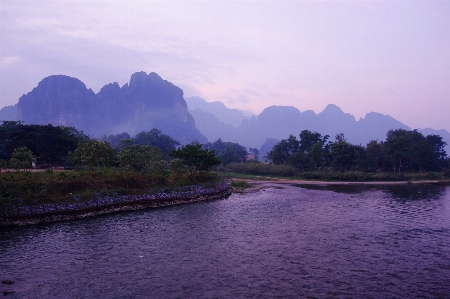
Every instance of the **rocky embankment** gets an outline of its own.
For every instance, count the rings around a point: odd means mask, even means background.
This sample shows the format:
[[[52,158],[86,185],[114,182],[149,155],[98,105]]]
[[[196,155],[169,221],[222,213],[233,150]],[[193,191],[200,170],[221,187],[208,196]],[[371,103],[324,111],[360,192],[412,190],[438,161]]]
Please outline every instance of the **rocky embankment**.
[[[93,200],[69,204],[45,204],[36,206],[26,205],[6,205],[0,208],[0,227],[19,226],[76,219],[124,211],[147,209],[209,200],[227,198],[231,193],[231,189],[226,182],[221,182],[220,184],[212,186],[187,186],[178,191],[155,193],[157,194],[130,195],[113,197],[105,196],[97,198]]]

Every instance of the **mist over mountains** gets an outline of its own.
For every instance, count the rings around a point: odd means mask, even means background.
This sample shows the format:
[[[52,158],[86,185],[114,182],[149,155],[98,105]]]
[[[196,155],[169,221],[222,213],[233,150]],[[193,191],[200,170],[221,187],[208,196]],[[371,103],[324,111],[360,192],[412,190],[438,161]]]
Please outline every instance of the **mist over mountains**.
[[[330,104],[321,112],[317,114],[313,110],[300,111],[296,108],[291,106],[270,106],[263,110],[258,116],[248,117],[241,117],[241,125],[237,127],[226,122],[221,119],[222,111],[217,112],[205,104],[201,110],[198,103],[201,99],[197,97],[193,111],[189,100],[187,100],[189,110],[195,119],[197,128],[211,141],[219,139],[239,143],[247,147],[261,148],[261,156],[278,141],[286,138],[291,134],[297,136],[303,130],[309,130],[318,132],[323,135],[329,135],[332,141],[336,134],[343,133],[349,143],[365,145],[372,140],[385,140],[387,132],[391,129],[400,129],[411,130],[413,129],[390,116],[375,112],[367,113],[365,117],[358,120],[352,115],[344,112],[336,105]],[[450,144],[450,133],[445,130],[435,130],[428,128],[417,130],[426,135],[433,134],[441,136]],[[446,146],[449,152],[450,146]]]
[[[18,104],[0,109],[0,120],[22,120],[27,124],[47,124],[73,126],[84,131],[93,137],[127,132],[132,135],[142,131],[149,131],[155,127],[185,145],[195,140],[201,143],[212,142],[220,138],[224,141],[236,142],[244,146],[261,149],[261,157],[278,141],[286,138],[291,134],[297,136],[303,130],[316,131],[323,135],[330,135],[330,140],[334,140],[336,134],[343,133],[349,143],[365,145],[372,140],[384,140],[389,129],[400,129],[411,130],[411,128],[388,115],[372,112],[357,120],[353,115],[343,112],[337,105],[329,104],[320,114],[308,109],[302,112],[291,106],[269,106],[258,115],[235,109],[230,109],[220,102],[208,102],[199,97],[183,98],[183,90],[153,73],[138,72],[131,75],[130,82],[121,87],[115,82],[106,85],[96,94],[78,79],[62,75],[47,76],[30,92],[20,97]],[[426,129],[417,129],[425,135],[433,134],[442,136],[446,142],[450,144],[450,133],[445,130]]]
[[[256,114],[248,111],[244,111],[236,109],[230,109],[225,106],[222,102],[218,101],[212,102],[208,102],[203,99],[196,96],[185,99],[190,112],[198,109],[212,114],[218,119],[224,123],[231,125],[236,128],[240,127],[242,120],[250,118]]]

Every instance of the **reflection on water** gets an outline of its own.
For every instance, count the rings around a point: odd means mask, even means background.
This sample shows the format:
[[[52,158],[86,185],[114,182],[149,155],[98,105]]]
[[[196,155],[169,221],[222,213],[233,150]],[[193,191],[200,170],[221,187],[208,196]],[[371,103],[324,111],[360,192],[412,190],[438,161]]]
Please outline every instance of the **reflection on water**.
[[[450,188],[434,186],[330,186],[309,189],[285,185],[283,189],[269,188],[253,194],[231,196],[228,200],[194,204],[153,210],[124,213],[83,220],[0,230],[0,280],[11,279],[16,282],[12,285],[0,284],[0,292],[11,291],[6,298],[305,298],[450,298]]]
[[[430,184],[398,184],[390,185],[392,184],[380,185],[366,185],[360,184],[334,185],[332,184],[328,185],[324,184],[320,185],[292,184],[294,186],[314,190],[323,190],[332,191],[340,193],[355,194],[372,190],[382,190],[389,193],[391,197],[400,200],[424,200],[437,199],[446,191],[447,187],[446,186],[442,186]]]

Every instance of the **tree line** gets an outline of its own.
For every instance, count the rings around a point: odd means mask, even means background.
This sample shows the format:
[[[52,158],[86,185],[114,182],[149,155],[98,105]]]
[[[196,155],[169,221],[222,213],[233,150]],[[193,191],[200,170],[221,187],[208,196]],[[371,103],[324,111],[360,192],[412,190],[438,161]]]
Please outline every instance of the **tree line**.
[[[161,174],[171,171],[191,173],[209,169],[221,163],[244,162],[247,154],[245,147],[235,143],[219,141],[202,145],[195,143],[181,147],[179,142],[157,129],[153,129],[147,132],[143,131],[132,137],[126,132],[114,135],[104,136],[100,139],[91,139],[81,131],[71,127],[47,125],[26,125],[22,122],[6,121],[0,127],[0,168],[13,168],[17,169],[30,168],[34,162],[43,167],[67,165],[91,169],[95,167],[123,167],[131,170]]]
[[[177,172],[199,172],[220,164],[226,166],[231,164],[248,162],[248,153],[252,154],[257,163],[259,151],[253,147],[248,150],[238,143],[226,142],[220,139],[202,145],[194,141],[191,145],[181,146],[179,142],[157,129],[153,129],[147,132],[143,131],[132,137],[127,133],[105,136],[99,139],[91,139],[81,131],[71,127],[47,125],[26,125],[19,121],[5,121],[0,127],[0,168],[28,168],[33,162],[45,168],[52,165],[70,165],[78,167],[124,167],[132,170],[158,173]],[[444,149],[446,142],[438,135],[424,135],[416,130],[410,131],[400,129],[387,131],[385,141],[372,140],[366,146],[351,144],[345,138],[344,134],[337,134],[334,141],[330,141],[330,136],[307,130],[300,131],[299,138],[292,135],[276,144],[268,154],[268,157],[274,165],[288,165],[300,171],[325,170],[344,171],[353,170],[371,172],[437,171],[450,166],[449,160]]]
[[[334,141],[329,141],[330,135],[323,136],[319,133],[303,129],[299,135],[299,139],[292,135],[276,144],[267,156],[275,165],[290,165],[301,171],[322,170],[329,169],[337,171],[344,171],[353,170],[369,172],[386,171],[400,172],[409,171],[438,171],[450,165],[444,148],[447,143],[438,135],[424,135],[416,130],[410,131],[398,129],[396,130],[388,130],[385,141],[372,140],[366,146],[351,144],[345,138],[344,134],[337,134]]]

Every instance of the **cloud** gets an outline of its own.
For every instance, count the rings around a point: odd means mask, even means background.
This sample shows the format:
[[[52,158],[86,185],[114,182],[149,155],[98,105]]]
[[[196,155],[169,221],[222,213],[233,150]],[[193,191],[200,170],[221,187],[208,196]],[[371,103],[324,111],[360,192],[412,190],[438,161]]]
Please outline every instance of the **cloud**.
[[[237,104],[241,103],[246,104],[251,102],[251,99],[248,97],[244,95],[239,95],[235,97],[223,97],[224,101],[230,104]]]
[[[450,67],[448,23],[450,14],[450,6],[444,1],[375,1],[364,3],[356,1],[277,1],[55,1],[41,1],[38,5],[30,1],[0,0],[0,106],[15,104],[21,95],[31,90],[44,77],[55,74],[64,74],[78,78],[96,92],[105,84],[116,81],[122,86],[135,71],[156,72],[163,78],[181,87],[187,96],[199,95],[209,101],[220,100],[233,104],[234,108],[259,111],[272,104],[295,106],[302,110],[312,109],[318,111],[330,103],[337,104],[354,115],[362,115],[371,110],[395,116],[403,114],[403,121],[411,126],[432,126],[436,123],[450,131],[450,125],[442,107],[448,107]],[[422,117],[418,114],[426,110],[431,117]],[[403,109],[411,104],[416,109]]]
[[[1,57],[1,64],[5,66],[9,66],[14,65],[21,62],[21,58],[17,56],[4,56],[6,57]]]

